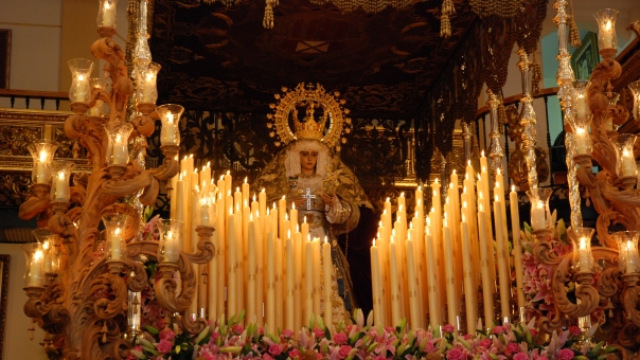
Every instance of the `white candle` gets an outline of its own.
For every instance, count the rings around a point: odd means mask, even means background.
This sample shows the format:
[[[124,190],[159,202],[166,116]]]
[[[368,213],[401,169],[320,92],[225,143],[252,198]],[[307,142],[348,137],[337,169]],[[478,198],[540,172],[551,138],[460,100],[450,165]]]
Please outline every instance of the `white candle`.
[[[322,293],[321,289],[323,281],[322,275],[321,252],[322,244],[319,238],[315,238],[312,246],[313,250],[313,278],[312,282],[313,286],[313,313],[316,317],[321,316],[321,299]],[[325,237],[325,243],[327,240],[325,235]]]
[[[116,8],[115,4],[110,1],[105,1],[102,10],[102,26],[105,27],[114,27],[115,23],[116,13]]]
[[[248,183],[248,179],[249,178],[245,177],[241,186],[242,200],[248,202],[250,197],[250,187]]]
[[[45,240],[42,244],[42,248],[44,256],[44,272],[47,273],[52,273],[53,271],[52,265],[53,257],[53,245],[50,240]]]
[[[476,330],[477,314],[477,303],[476,298],[477,294],[473,282],[473,264],[471,258],[471,248],[469,234],[469,227],[465,215],[462,215],[461,227],[462,241],[462,256],[465,306],[467,329],[467,334],[474,334]]]
[[[180,246],[179,241],[178,234],[174,234],[173,230],[168,230],[163,234],[164,250],[164,259],[161,260],[165,262],[176,263],[179,258],[179,250]]]
[[[283,308],[282,304],[284,303],[283,298],[284,293],[283,288],[284,287],[283,270],[284,263],[283,256],[283,243],[281,239],[277,238],[274,241],[275,254],[274,257],[276,278],[275,281],[275,302],[276,306],[275,311],[275,329],[280,328],[281,330],[284,325],[284,319]]]
[[[70,189],[68,179],[66,175],[65,171],[62,170],[57,173],[54,179],[54,201],[58,201],[65,202],[69,201],[70,197]]]
[[[426,251],[428,295],[429,321],[430,326],[435,329],[442,325],[440,308],[439,303],[439,286],[435,256],[436,256],[436,251],[432,235],[430,230],[431,226],[430,222],[430,218],[427,218],[426,233],[426,241],[427,251]]]
[[[305,268],[306,277],[305,296],[305,306],[302,320],[303,324],[307,324],[311,317],[313,310],[313,288],[312,284],[313,268],[313,241],[309,240],[311,241],[306,241],[305,248],[306,246],[305,261],[306,261]]]
[[[622,152],[621,167],[621,171],[622,177],[635,177],[637,174],[637,165],[632,151],[629,151],[626,147]]]
[[[41,286],[42,280],[42,276],[44,255],[42,249],[38,247],[32,255],[31,260],[29,266],[29,286]]]
[[[73,85],[72,90],[73,94],[70,94],[70,98],[74,98],[75,102],[82,103],[89,103],[91,99],[91,89],[90,85],[89,80],[84,74],[78,74]]]
[[[590,240],[589,238],[581,236],[579,240],[579,257],[580,263],[579,267],[580,271],[591,271],[591,258],[590,243],[589,245]]]
[[[267,259],[270,261],[267,261],[267,286],[266,317],[266,334],[273,334],[276,329],[275,312],[275,267],[273,259],[275,259],[275,248],[274,243],[273,234],[271,231],[267,236]]]
[[[512,186],[509,197],[510,201],[510,207],[513,243],[514,263],[516,279],[517,299],[519,308],[523,308],[526,304],[523,290],[524,282],[522,251],[522,247],[520,241],[520,224],[519,217],[518,198],[515,190],[515,186]]]
[[[143,76],[142,96],[141,103],[154,103],[157,99],[157,92],[156,88],[157,84],[156,78],[156,73],[150,69],[148,69]]]
[[[534,230],[546,230],[546,216],[545,205],[543,201],[535,198],[531,207],[531,225]]]
[[[414,249],[413,240],[407,238],[406,245],[406,252],[408,273],[407,275],[409,294],[410,326],[414,331],[419,328],[423,328],[422,317],[420,310],[418,291],[418,282],[416,270],[416,259],[414,255]]]
[[[445,267],[445,286],[447,305],[447,322],[455,326],[457,324],[458,310],[455,305],[458,303],[457,292],[455,288],[456,281],[455,276],[455,272],[453,252],[453,246],[451,233],[451,229],[447,222],[448,220],[446,216],[443,222],[443,229],[444,239],[443,243]]]
[[[256,277],[257,273],[256,260],[256,222],[250,217],[248,228],[248,278],[247,301],[247,323],[255,324],[258,315],[256,311],[257,310],[256,305],[257,296],[256,289]]]
[[[391,313],[392,325],[395,326],[399,324],[401,319],[400,316],[400,301],[403,299],[400,299],[400,288],[398,274],[397,253],[396,248],[396,244],[394,240],[394,236],[392,234],[391,239],[389,246],[390,273],[391,299]]]
[[[128,158],[127,139],[120,134],[116,134],[114,141],[113,148],[112,161],[112,165],[123,165],[128,162]]]
[[[266,199],[266,193],[264,188],[263,187],[258,195],[259,211],[259,212],[262,217],[265,213],[266,215],[266,204],[267,206]]]
[[[35,165],[36,167],[36,183],[48,183],[50,180],[50,161],[49,152],[42,148],[39,152],[39,158]]]
[[[200,201],[200,224],[203,226],[211,226],[210,215],[210,198],[207,196],[201,196]]]
[[[294,330],[295,328],[295,309],[294,296],[295,278],[294,253],[293,238],[289,235],[286,240],[285,250],[286,254],[286,296],[285,329]]]
[[[176,135],[177,131],[176,126],[177,124],[175,123],[173,113],[167,112],[164,120],[162,123],[160,138],[162,145],[171,145],[176,144]]]
[[[382,324],[383,314],[383,308],[381,290],[380,284],[381,280],[380,263],[380,259],[379,250],[374,239],[370,249],[371,263],[373,306],[374,324],[377,325]],[[327,261],[327,256],[325,253],[325,248],[326,240],[323,246],[323,264],[324,286],[325,322],[327,325],[327,313],[329,312],[327,308],[327,302],[330,297],[330,283],[327,283]],[[329,257],[330,255],[330,248],[329,250]]]
[[[199,173],[199,184],[202,190],[206,192],[210,192],[211,190],[212,192],[215,187],[215,183],[211,181],[211,171],[210,162],[207,162],[207,164],[203,165]]]
[[[111,244],[110,250],[111,260],[120,260],[122,257],[123,248],[122,250],[122,230],[120,227],[116,227],[110,235],[110,246]]]
[[[481,270],[482,290],[483,294],[484,320],[488,327],[491,327],[494,321],[493,295],[494,291],[494,284],[490,273],[488,249],[485,217],[483,204],[481,202],[478,206],[478,228],[480,247]]]
[[[614,48],[613,43],[614,34],[613,33],[613,26],[611,20],[607,19],[606,21],[605,19],[604,25],[602,28],[602,35],[601,33],[603,48],[606,49]]]
[[[500,304],[501,302],[501,313],[502,319],[509,319],[510,315],[510,275],[508,268],[506,254],[507,249],[506,234],[503,234],[503,227],[502,225],[504,221],[500,207],[501,199],[496,194],[494,204],[495,229],[496,233],[496,252],[498,265]]]
[[[585,119],[587,116],[588,107],[587,106],[586,97],[583,92],[579,94],[580,95],[575,96],[573,105],[576,112],[576,118],[581,119]]]
[[[584,155],[589,153],[588,148],[588,137],[589,135],[587,131],[584,127],[579,127],[575,129],[574,138],[574,142],[575,146],[576,154],[580,155]]]
[[[637,271],[639,257],[638,256],[638,248],[636,243],[631,240],[627,240],[621,247],[620,252],[620,256],[623,257],[624,262],[625,266],[625,273],[632,273]]]
[[[236,248],[237,244],[236,233],[237,228],[236,227],[235,215],[231,207],[227,218],[228,222],[227,228],[229,245],[228,252],[229,274],[228,291],[228,316],[233,316],[239,313],[237,296],[238,292],[237,286],[241,285],[237,283],[237,268],[238,262],[237,258],[239,255]]]

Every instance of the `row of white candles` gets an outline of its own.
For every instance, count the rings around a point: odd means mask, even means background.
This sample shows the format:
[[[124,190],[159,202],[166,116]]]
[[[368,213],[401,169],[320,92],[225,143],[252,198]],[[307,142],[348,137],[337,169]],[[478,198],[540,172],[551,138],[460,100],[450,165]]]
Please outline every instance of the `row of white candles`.
[[[200,225],[212,226],[215,230],[213,236],[215,255],[210,262],[198,269],[197,296],[189,311],[190,316],[208,317],[212,320],[231,317],[245,310],[245,321],[263,326],[269,331],[280,329],[298,329],[307,324],[311,318],[322,316],[324,323],[330,326],[333,322],[332,306],[321,304],[331,302],[333,265],[331,257],[331,245],[328,241],[309,237],[309,224],[305,221],[298,223],[298,211],[294,208],[287,210],[287,202],[284,197],[268,209],[265,190],[250,198],[250,189],[246,179],[232,194],[232,177],[228,171],[214,183],[209,164],[194,170],[193,156],[182,158],[180,176],[174,180],[171,201],[171,217],[183,221],[185,225],[181,249],[185,252],[196,252],[197,239],[196,228]]]
[[[496,172],[493,206],[490,201],[487,159],[482,155],[480,160],[481,170],[477,180],[472,164],[467,165],[461,193],[459,187],[457,174],[452,172],[444,204],[441,203],[441,184],[436,180],[432,185],[432,207],[427,215],[424,211],[422,187],[415,191],[416,204],[414,217],[409,221],[407,217],[404,193],[399,197],[395,221],[392,225],[390,199],[386,200],[379,227],[378,235],[371,248],[373,289],[374,322],[385,324],[398,324],[403,318],[408,320],[412,328],[424,328],[427,324],[436,327],[448,323],[459,326],[460,320],[461,298],[464,293],[467,333],[474,333],[478,323],[477,307],[479,294],[483,296],[484,324],[491,325],[495,322],[494,295],[499,290],[501,318],[508,321],[511,315],[511,266],[515,266],[518,307],[524,307],[525,298],[522,289],[522,253],[519,237],[519,220],[517,195],[513,187],[509,195],[513,237],[514,257],[510,257],[505,204],[504,178],[500,172]]]

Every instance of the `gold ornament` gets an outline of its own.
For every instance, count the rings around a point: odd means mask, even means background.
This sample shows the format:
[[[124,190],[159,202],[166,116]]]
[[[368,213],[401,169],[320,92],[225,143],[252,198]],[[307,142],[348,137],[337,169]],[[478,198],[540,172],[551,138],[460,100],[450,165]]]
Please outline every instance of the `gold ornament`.
[[[285,145],[295,140],[310,139],[319,140],[331,148],[346,140],[341,139],[342,132],[348,133],[351,129],[351,119],[345,116],[349,110],[341,108],[344,102],[339,100],[339,93],[327,93],[321,84],[310,84],[300,83],[294,89],[282,88],[282,94],[274,94],[279,103],[269,106],[274,110],[274,114],[267,114],[268,126],[271,130],[275,128],[276,138],[276,146]]]

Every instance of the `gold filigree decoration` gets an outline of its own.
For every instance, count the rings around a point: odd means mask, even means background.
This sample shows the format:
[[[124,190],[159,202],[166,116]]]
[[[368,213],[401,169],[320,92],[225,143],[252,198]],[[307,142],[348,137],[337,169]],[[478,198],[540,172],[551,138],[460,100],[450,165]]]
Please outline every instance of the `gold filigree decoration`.
[[[275,94],[275,98],[279,103],[270,105],[275,112],[267,115],[268,122],[267,126],[270,130],[270,136],[276,139],[275,146],[285,145],[293,141],[301,139],[315,139],[321,141],[331,148],[335,146],[340,151],[340,144],[346,143],[346,138],[341,135],[350,133],[352,127],[351,119],[347,115],[350,111],[344,108],[345,101],[341,100],[339,92],[327,93],[322,85],[300,83],[294,89],[282,88],[282,94]],[[298,113],[304,113],[304,118],[300,121]]]

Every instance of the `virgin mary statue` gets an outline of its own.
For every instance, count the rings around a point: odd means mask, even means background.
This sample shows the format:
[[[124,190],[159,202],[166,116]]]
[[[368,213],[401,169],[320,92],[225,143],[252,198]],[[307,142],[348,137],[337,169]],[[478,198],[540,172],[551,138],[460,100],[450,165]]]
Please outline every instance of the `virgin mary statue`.
[[[295,108],[289,112],[295,125],[295,138],[266,165],[254,183],[254,189],[265,189],[268,204],[286,196],[288,208],[294,206],[298,210],[299,224],[306,221],[309,225],[309,232],[312,237],[328,238],[332,245],[332,256],[335,266],[338,291],[344,303],[339,305],[349,310],[358,306],[355,300],[350,268],[345,253],[349,251],[349,240],[347,236],[342,247],[338,245],[337,236],[348,233],[357,226],[361,216],[361,208],[374,209],[354,174],[324,140],[327,138],[325,132],[326,111],[318,122],[314,117],[314,111],[318,105],[311,102],[306,102],[306,115],[303,122],[298,121]],[[368,272],[368,268],[358,270]]]

